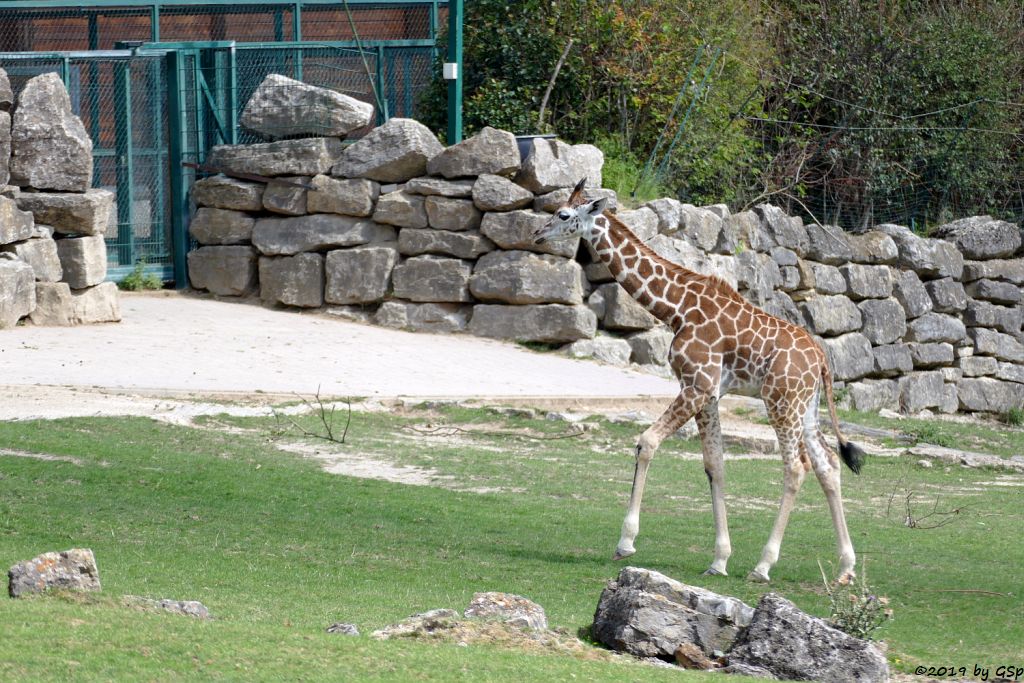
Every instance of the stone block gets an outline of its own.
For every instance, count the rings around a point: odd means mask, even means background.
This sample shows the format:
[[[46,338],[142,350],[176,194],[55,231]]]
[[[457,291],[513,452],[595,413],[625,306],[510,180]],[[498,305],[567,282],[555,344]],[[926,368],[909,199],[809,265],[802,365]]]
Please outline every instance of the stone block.
[[[1024,346],[1012,336],[981,327],[974,327],[967,331],[968,337],[972,340],[976,354],[993,356],[1003,361],[1018,363],[1024,363]]]
[[[866,412],[877,412],[883,409],[897,410],[899,406],[899,387],[896,380],[888,379],[865,379],[847,384],[849,407],[854,410]]]
[[[457,198],[472,198],[476,179],[449,180],[433,177],[425,176],[411,179],[400,188],[410,194],[417,194],[427,196],[436,195]]]
[[[966,293],[972,298],[1005,305],[1014,305],[1022,302],[1022,287],[1013,283],[983,278],[970,283],[966,289]]]
[[[410,258],[394,268],[392,279],[394,296],[416,302],[467,302],[472,300],[469,293],[468,285],[472,270],[472,266],[464,260],[427,255]]]
[[[424,203],[429,225],[435,229],[457,231],[475,230],[480,227],[482,213],[475,206],[472,200],[445,197],[441,196],[428,196]],[[409,227],[420,227],[418,226],[405,226]]]
[[[283,218],[258,218],[253,226],[252,243],[265,255],[292,255],[298,253],[356,246],[368,243],[394,241],[396,237],[392,227],[361,218],[331,214],[312,214],[304,216]]]
[[[32,214],[36,223],[53,227],[56,232],[66,234],[103,235],[110,221],[114,204],[114,194],[108,190],[93,188],[82,193],[24,192],[18,193],[15,198],[18,208]]]
[[[73,324],[72,295],[69,286],[64,282],[36,282],[36,305],[29,318],[33,324],[39,326],[69,326]]]
[[[884,377],[895,377],[913,371],[913,359],[908,345],[903,343],[872,347],[873,363],[873,369],[872,374]]]
[[[507,211],[527,208],[533,203],[534,197],[533,193],[526,189],[501,176],[490,174],[485,174],[478,177],[472,187],[472,200],[477,209],[481,211]]]
[[[811,298],[798,305],[803,315],[809,330],[816,334],[827,335],[837,335],[860,329],[863,321],[861,312],[857,305],[845,296],[820,296]]]
[[[988,261],[965,261],[963,273],[961,279],[965,283],[983,279],[1003,280],[1019,285],[1024,285],[1024,259],[996,259]]]
[[[777,245],[791,250],[801,257],[806,255],[810,245],[809,237],[800,217],[791,217],[778,207],[768,204],[761,204],[756,206],[754,210]]]
[[[814,289],[822,294],[829,295],[844,295],[847,289],[847,285],[846,280],[839,268],[827,264],[811,262],[810,267],[813,273],[814,285]]]
[[[324,304],[324,256],[308,252],[295,255],[274,258],[260,257],[259,266],[260,298],[266,303],[307,308],[317,308]]]
[[[58,240],[56,244],[64,279],[72,289],[80,289],[99,284],[105,280],[107,272],[107,250],[103,235],[88,235],[90,236],[72,237]]]
[[[722,238],[723,224],[723,219],[713,211],[688,204],[682,204],[679,209],[679,229],[693,244],[706,253],[714,252]],[[659,231],[663,234],[671,234],[672,230],[662,229],[662,220],[659,214]]]
[[[20,209],[14,200],[5,196],[0,196],[0,246],[23,241],[33,237],[36,233],[33,215],[26,211]]]
[[[800,270],[795,266],[780,266],[779,270],[782,281],[780,287],[783,291],[788,292],[797,291],[800,287]]]
[[[1021,331],[1022,323],[1022,310],[1019,306],[1011,308],[994,304],[987,301],[972,300],[968,300],[966,308],[963,314],[963,319],[966,326],[971,327],[989,327],[1008,334],[1015,334]]]
[[[567,343],[586,338],[592,338],[596,331],[597,321],[592,311],[584,305],[573,306],[558,304],[528,305],[524,306],[487,304],[479,304],[474,307],[468,328],[471,333],[479,336],[516,341],[550,343]]]
[[[893,295],[903,307],[908,318],[916,318],[932,311],[934,305],[931,298],[917,274],[912,271],[899,271],[894,273],[893,288]]]
[[[643,242],[647,242],[653,237],[658,234],[658,216],[654,211],[647,207],[642,207],[638,209],[626,211],[619,211],[615,216],[626,225],[633,234]]]
[[[871,231],[861,234],[847,234],[846,241],[852,251],[851,260],[856,263],[876,265],[890,265],[895,264],[898,258],[898,250],[894,240],[883,232],[875,231]]]
[[[53,589],[79,591],[99,591],[101,587],[97,564],[92,550],[76,548],[65,551],[45,553],[27,561],[18,563],[9,569],[9,593],[12,598],[19,598]]]
[[[930,312],[909,322],[907,332],[905,336],[906,340],[924,343],[935,342],[947,342],[955,344],[963,340],[967,333],[964,323],[958,318],[940,313]]]
[[[258,252],[252,246],[206,246],[190,252],[187,257],[189,276],[192,288],[203,289],[220,296],[244,296],[255,292],[257,285],[257,264]]]
[[[274,73],[267,75],[250,97],[241,115],[240,122],[244,127],[271,138],[282,138],[300,136],[331,136],[342,137],[350,132],[370,125],[374,110],[372,105],[331,89],[315,86]]]
[[[572,188],[566,187],[535,197],[533,204],[534,211],[552,213],[567,202]],[[591,199],[607,198],[607,210],[615,211],[618,207],[617,196],[614,190],[588,186],[586,190],[587,197]]]
[[[848,240],[849,235],[838,226],[811,224],[804,226],[808,236],[808,246],[806,258],[812,261],[833,265],[841,265],[851,262],[854,257],[854,252]]]
[[[392,272],[398,260],[398,250],[391,246],[371,245],[348,249],[334,250],[327,253],[325,263],[325,282],[324,299],[327,303],[338,304],[363,304],[379,302],[386,297],[391,280]]]
[[[772,295],[770,299],[763,304],[763,309],[768,313],[781,319],[799,326],[804,326],[804,320],[803,315],[797,305],[789,295],[782,291],[775,291]]]
[[[1001,414],[1024,407],[1024,394],[1021,390],[1021,385],[1015,382],[1007,382],[989,377],[979,377],[975,378],[965,378],[956,384],[960,410],[975,412],[987,412]]]
[[[400,231],[398,237],[398,249],[401,254],[411,256],[426,254],[446,255],[464,259],[474,259],[495,249],[495,244],[476,230],[457,232],[445,230],[404,228]]]
[[[1012,257],[1020,248],[1022,243],[1020,226],[1008,222],[994,219],[988,215],[963,218],[938,227],[933,232],[934,236],[952,242],[963,255],[964,259],[987,259]]]
[[[189,226],[190,233],[201,245],[221,245],[244,244],[251,241],[255,219],[247,213],[234,210],[203,207],[198,209],[193,216]]]
[[[974,377],[995,375],[999,368],[999,362],[996,358],[988,356],[970,356],[958,358],[956,362],[956,367],[960,369],[963,377]]]
[[[667,365],[669,350],[674,336],[673,332],[664,326],[659,326],[650,329],[629,334],[625,339],[632,351],[631,361],[641,365]]]
[[[856,332],[851,332],[837,337],[821,339],[821,344],[829,359],[834,379],[838,381],[847,381],[859,379],[871,373],[874,369],[874,358],[870,343],[864,335]]]
[[[11,142],[10,182],[14,185],[42,190],[83,193],[91,187],[93,171],[93,144],[81,120],[72,111],[70,98],[59,73],[49,72],[32,78],[23,86],[12,119]]]
[[[377,222],[403,228],[426,228],[429,224],[428,216],[425,206],[425,196],[410,194],[403,191],[398,191],[380,195],[372,219]]]
[[[605,313],[602,319],[603,326],[610,330],[633,331],[650,329],[658,325],[658,320],[640,304],[634,299],[618,283],[611,283],[601,286],[595,291],[600,291],[604,299]]]
[[[18,260],[10,260],[0,257],[0,329],[14,327],[20,319],[30,314],[36,307],[36,290],[35,281],[32,269],[28,264]]]
[[[892,293],[893,286],[891,269],[887,266],[879,265],[846,264],[839,268],[846,284],[846,293],[851,299],[858,300],[873,298],[883,299],[889,297]]]
[[[1017,363],[999,362],[995,373],[995,377],[1000,380],[1015,382],[1019,384],[1024,384],[1024,365]]]
[[[908,373],[899,379],[900,395],[900,407],[903,412],[913,414],[925,409],[938,407],[942,403],[944,382],[941,371],[934,370]]]
[[[784,247],[777,246],[772,248],[769,253],[773,260],[781,267],[789,266],[796,267],[800,260],[795,252]]]
[[[509,212],[488,212],[483,217],[480,228],[481,233],[503,249],[512,250],[524,250],[550,254],[571,258],[575,256],[579,243],[578,237],[567,240],[549,240],[540,245],[535,244],[531,235],[533,230],[542,226],[549,220],[550,215],[530,210],[518,210]]]
[[[954,360],[954,351],[952,345],[944,342],[934,343],[918,343],[912,342],[907,345],[910,351],[914,368],[919,369],[927,369],[952,364]]]
[[[36,282],[57,282],[62,279],[63,273],[60,260],[55,241],[50,237],[38,237],[21,242],[0,246],[0,253],[12,253],[20,260],[31,266]]]
[[[307,214],[307,196],[308,190],[304,186],[309,184],[310,178],[298,176],[285,176],[272,180],[266,185],[262,199],[263,206],[267,211],[277,214],[289,216],[301,216]]]
[[[933,310],[938,313],[958,314],[966,308],[967,298],[963,285],[952,278],[935,279],[924,283],[925,288],[933,302]]]
[[[351,178],[364,178],[384,183],[399,183],[427,174],[427,161],[440,154],[445,148],[427,127],[415,120],[406,118],[391,118],[345,149],[331,171],[332,175]]]
[[[343,151],[339,138],[322,137],[299,139],[244,145],[216,145],[208,154],[207,165],[227,173],[252,174],[271,177],[284,176],[312,176],[328,173]]]
[[[723,219],[721,235],[718,243],[715,247],[715,252],[733,254],[741,251],[741,246],[759,252],[767,252],[773,247],[778,246],[756,213],[752,211],[743,211]]]
[[[107,322],[117,322],[121,320],[119,290],[114,282],[104,282],[98,285],[79,290],[71,290],[71,310],[72,324],[91,324]]]
[[[440,334],[465,331],[472,311],[472,306],[453,303],[417,303],[395,300],[383,302],[374,316],[373,322],[378,325],[397,329]]]
[[[191,197],[197,206],[240,211],[261,211],[263,206],[262,199],[264,184],[245,181],[221,175],[216,175],[195,181],[190,190]]]
[[[782,275],[775,261],[769,255],[746,250],[732,257],[735,265],[736,288],[750,301],[756,305],[763,306],[772,299],[774,292],[782,283]]]
[[[938,368],[943,375],[943,379],[946,384],[954,383],[960,380],[964,376],[962,370],[956,367],[948,366]]]
[[[874,346],[890,344],[900,339],[905,335],[907,327],[904,309],[894,297],[883,299],[867,299],[860,302],[857,306],[861,313],[863,322],[860,330]]]
[[[469,290],[479,301],[519,304],[557,303],[575,305],[583,302],[583,272],[578,263],[557,256],[536,254],[523,251],[494,251],[482,256],[477,262],[469,281]]]
[[[529,151],[516,178],[516,182],[532,192],[542,194],[561,188],[574,186],[580,179],[587,178],[588,186],[601,187],[601,171],[603,164],[603,153],[592,145],[570,145],[560,140],[536,138],[531,141]]]
[[[519,150],[514,135],[508,132],[485,126],[481,131],[471,137],[445,149],[428,160],[426,170],[428,175],[439,175],[449,179],[487,174],[509,176],[518,170],[521,162]]]
[[[953,414],[959,411],[959,405],[958,388],[955,382],[945,382],[942,388],[942,396],[939,404],[937,407],[938,412],[944,414]]]
[[[9,168],[10,164],[12,143],[11,136],[12,119],[10,113],[4,110],[0,110],[0,187],[8,185],[10,178]]]
[[[632,348],[626,340],[603,335],[598,335],[591,339],[581,339],[571,343],[564,348],[564,352],[571,358],[592,358],[610,364],[622,367],[628,366],[632,352]]]
[[[682,218],[683,204],[677,199],[665,197],[649,201],[644,206],[651,209],[658,216],[658,230],[659,234],[674,235],[682,226]],[[721,230],[721,218],[717,216],[718,220],[718,229]],[[712,247],[717,243],[717,235]]]
[[[899,252],[897,263],[903,268],[912,270],[925,279],[932,279],[948,277],[960,279],[963,268],[964,257],[954,244],[938,239],[919,237],[906,227],[889,224],[877,225],[878,230],[890,236],[896,244]]]
[[[306,196],[307,210],[311,213],[333,213],[361,217],[371,216],[381,189],[376,181],[364,179],[339,179],[324,175],[317,175],[309,182],[315,189],[309,190]]]

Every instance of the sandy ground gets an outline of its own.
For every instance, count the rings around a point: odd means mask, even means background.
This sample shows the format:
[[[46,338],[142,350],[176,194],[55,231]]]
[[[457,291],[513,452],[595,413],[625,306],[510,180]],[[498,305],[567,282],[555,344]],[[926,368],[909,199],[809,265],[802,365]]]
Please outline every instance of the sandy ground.
[[[122,323],[65,328],[18,327],[0,331],[0,419],[108,414],[187,415],[207,413],[210,400],[259,405],[303,395],[379,398],[469,398],[542,404],[607,403],[629,405],[646,400],[662,407],[675,392],[675,383],[657,377],[465,335],[438,335],[395,331],[339,320],[323,314],[304,314],[166,292],[122,296]]]

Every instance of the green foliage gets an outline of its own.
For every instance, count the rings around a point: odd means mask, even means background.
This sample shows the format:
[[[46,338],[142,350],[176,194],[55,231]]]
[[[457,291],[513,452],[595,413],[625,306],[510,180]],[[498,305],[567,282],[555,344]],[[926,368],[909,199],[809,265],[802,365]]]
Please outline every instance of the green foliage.
[[[830,612],[829,621],[838,629],[858,638],[867,639],[871,638],[873,632],[893,617],[893,610],[889,608],[890,600],[886,597],[877,595],[868,587],[866,579],[866,565],[862,565],[860,576],[846,582],[829,582],[822,568],[822,578],[830,603]]]
[[[1024,425],[1024,409],[1020,408],[1012,408],[1002,416],[1002,421],[1009,425],[1019,427]]]
[[[125,291],[159,290],[163,288],[163,281],[157,274],[150,272],[146,273],[146,263],[143,258],[135,264],[131,273],[130,273],[117,283],[118,288]]]
[[[604,165],[602,171],[603,186],[616,192],[620,202],[624,204],[638,204],[671,194],[666,188],[654,180],[652,173],[645,174],[641,182],[644,164],[619,137],[609,136],[599,138],[593,143],[604,152]]]

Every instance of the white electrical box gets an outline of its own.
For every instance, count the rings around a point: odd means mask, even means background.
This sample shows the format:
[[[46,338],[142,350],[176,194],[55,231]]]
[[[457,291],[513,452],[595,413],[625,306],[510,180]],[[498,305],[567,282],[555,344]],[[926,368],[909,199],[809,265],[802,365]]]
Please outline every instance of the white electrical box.
[[[443,63],[443,78],[446,80],[456,80],[458,77],[458,63]]]

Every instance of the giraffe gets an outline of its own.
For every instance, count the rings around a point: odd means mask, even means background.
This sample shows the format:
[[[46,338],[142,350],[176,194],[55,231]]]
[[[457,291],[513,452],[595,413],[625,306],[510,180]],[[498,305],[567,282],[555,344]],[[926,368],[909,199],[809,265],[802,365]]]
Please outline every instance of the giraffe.
[[[769,582],[769,572],[778,559],[782,539],[797,494],[807,472],[812,468],[825,494],[835,530],[839,556],[839,581],[847,581],[854,576],[855,556],[845,519],[840,486],[840,458],[855,473],[859,473],[866,454],[842,435],[836,415],[830,369],[824,351],[805,329],[776,317],[752,305],[720,278],[699,274],[660,257],[613,214],[606,211],[607,198],[589,200],[584,193],[586,177],[577,184],[566,203],[556,210],[549,221],[531,234],[536,243],[580,236],[628,293],[675,333],[669,352],[669,364],[681,387],[678,395],[659,418],[639,437],[635,450],[635,468],[631,492],[614,559],[633,556],[639,528],[640,507],[649,466],[661,442],[694,416],[702,442],[704,468],[710,486],[715,534],[714,558],[705,575],[726,575],[731,549],[724,494],[725,478],[718,406],[720,397],[727,392],[760,395],[777,436],[784,467],[784,482],[780,505],[771,533],[759,560],[747,578],[758,582]],[[818,426],[818,404],[823,388],[832,424],[839,443],[840,457],[829,447]]]

